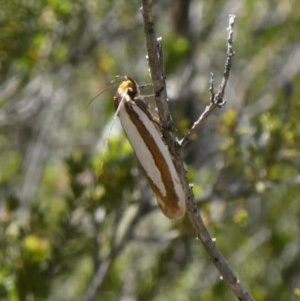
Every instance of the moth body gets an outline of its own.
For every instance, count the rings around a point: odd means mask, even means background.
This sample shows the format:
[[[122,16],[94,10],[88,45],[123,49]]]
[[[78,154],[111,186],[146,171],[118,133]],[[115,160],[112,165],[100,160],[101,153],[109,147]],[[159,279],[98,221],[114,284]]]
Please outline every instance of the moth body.
[[[183,188],[169,151],[162,139],[161,134],[157,127],[157,120],[153,118],[147,103],[140,97],[138,86],[134,80],[128,77],[120,85],[114,99],[116,111],[120,119],[122,126],[133,149],[144,171],[150,186],[155,195],[161,209],[166,216],[173,219],[179,219],[183,217],[185,213],[185,196]]]

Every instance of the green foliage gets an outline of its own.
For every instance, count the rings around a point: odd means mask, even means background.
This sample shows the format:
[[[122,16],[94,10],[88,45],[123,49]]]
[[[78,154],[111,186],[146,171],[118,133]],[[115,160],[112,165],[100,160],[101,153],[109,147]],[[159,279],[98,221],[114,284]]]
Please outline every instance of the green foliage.
[[[180,64],[187,56],[190,49],[189,40],[183,37],[178,37],[170,35],[164,42],[166,50],[166,54],[165,63],[167,72],[172,73]]]
[[[134,1],[74,1],[68,0],[30,1],[2,0],[0,16],[0,200],[0,301],[47,300],[71,301],[86,300],[93,284],[97,281],[98,289],[89,300],[232,300],[233,296],[219,276],[195,235],[187,218],[180,221],[170,221],[160,212],[132,150],[117,121],[111,126],[113,111],[113,95],[118,84],[115,79],[111,89],[105,90],[116,75],[130,74],[142,84],[149,81],[144,34],[138,4]],[[223,73],[227,19],[229,12],[238,15],[234,39],[235,56],[227,93],[227,105],[208,118],[196,136],[184,151],[189,178],[207,227],[238,276],[257,300],[300,300],[299,270],[299,209],[300,91],[298,30],[300,7],[297,1],[244,1],[236,3],[225,1],[176,1],[171,5],[155,0],[153,9],[157,34],[163,38],[164,58],[171,108],[179,133],[183,134],[198,116],[209,101],[209,75],[214,71],[216,88]],[[101,96],[86,108],[87,102],[100,92]],[[180,3],[190,7],[176,11]]]

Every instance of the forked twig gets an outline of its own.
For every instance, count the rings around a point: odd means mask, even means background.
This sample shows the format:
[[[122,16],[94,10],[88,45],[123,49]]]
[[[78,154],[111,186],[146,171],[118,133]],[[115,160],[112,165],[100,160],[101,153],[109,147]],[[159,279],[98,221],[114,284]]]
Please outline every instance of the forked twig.
[[[231,64],[231,59],[233,55],[232,42],[233,26],[235,17],[230,14],[229,21],[228,35],[227,42],[227,56],[225,64],[225,68],[222,81],[217,92],[214,93],[213,80],[210,85],[211,97],[211,102],[184,138],[178,143],[174,133],[174,129],[167,103],[167,99],[165,81],[163,72],[162,55],[160,47],[161,43],[156,37],[152,12],[152,0],[142,0],[142,8],[144,23],[144,28],[146,40],[150,71],[154,88],[156,95],[156,101],[159,112],[160,118],[163,124],[163,135],[165,142],[168,146],[172,156],[186,195],[186,203],[188,216],[196,232],[204,247],[212,259],[213,262],[221,274],[224,281],[240,301],[254,301],[254,299],[242,285],[240,281],[233,272],[222,254],[217,247],[214,239],[212,239],[202,219],[199,211],[195,203],[195,199],[186,177],[186,173],[180,151],[181,147],[175,147],[185,145],[189,140],[191,135],[202,123],[204,119],[208,117],[215,108],[223,105],[225,91],[230,72]]]
[[[184,137],[179,142],[182,147],[183,147],[189,142],[192,135],[199,129],[203,122],[216,108],[221,107],[227,102],[224,97],[227,84],[230,74],[231,67],[232,63],[232,57],[234,56],[233,45],[233,28],[235,20],[235,15],[229,15],[229,25],[227,29],[228,30],[227,41],[227,49],[225,65],[221,84],[220,84],[217,92],[214,91],[214,80],[212,72],[211,74],[209,91],[210,89],[210,104],[205,107],[205,109],[198,119]]]

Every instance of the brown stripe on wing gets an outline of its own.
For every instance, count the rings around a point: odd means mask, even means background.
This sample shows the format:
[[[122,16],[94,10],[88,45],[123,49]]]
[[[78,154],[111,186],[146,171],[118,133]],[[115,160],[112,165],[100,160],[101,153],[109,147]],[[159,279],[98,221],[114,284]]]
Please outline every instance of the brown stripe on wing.
[[[145,173],[148,179],[148,181],[152,189],[158,200],[160,206],[165,215],[170,218],[179,218],[183,216],[182,208],[178,206],[179,201],[176,192],[170,171],[165,159],[162,155],[155,141],[143,124],[136,112],[132,108],[133,103],[125,103],[125,108],[131,119],[141,135],[153,157],[156,166],[160,171],[162,178],[163,183],[166,189],[167,194],[168,195],[164,196],[159,189],[155,184],[148,176],[146,172]],[[148,114],[145,115],[152,121]]]

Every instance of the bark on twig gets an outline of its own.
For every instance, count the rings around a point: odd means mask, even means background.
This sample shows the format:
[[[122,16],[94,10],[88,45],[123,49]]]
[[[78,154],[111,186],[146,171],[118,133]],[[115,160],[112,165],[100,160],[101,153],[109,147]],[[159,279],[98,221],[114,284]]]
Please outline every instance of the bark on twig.
[[[233,47],[233,27],[235,20],[235,15],[229,15],[229,25],[227,29],[228,30],[227,43],[227,51],[224,71],[222,81],[219,87],[217,92],[214,91],[214,81],[213,74],[211,74],[210,84],[210,88],[209,88],[211,96],[210,97],[210,104],[206,106],[205,110],[187,133],[180,141],[180,145],[183,147],[190,141],[190,137],[199,129],[205,119],[218,107],[222,107],[226,101],[224,97],[226,88],[230,73],[231,68],[231,64],[232,58],[234,54]]]
[[[174,127],[173,123],[167,102],[167,93],[164,73],[163,66],[163,60],[162,43],[161,38],[157,38],[155,31],[151,8],[151,1],[143,1],[142,11],[144,23],[144,29],[146,40],[146,44],[148,55],[148,60],[153,87],[155,95],[155,99],[162,127],[162,134],[164,139],[169,147],[172,154],[175,152],[176,144],[175,145],[176,137],[174,131]]]
[[[239,300],[248,301],[253,301],[254,299],[242,285],[240,281],[233,272],[222,254],[217,247],[215,241],[211,237],[202,219],[199,211],[195,203],[195,199],[186,176],[186,173],[181,155],[181,147],[187,143],[192,133],[202,124],[203,120],[211,114],[214,109],[224,104],[224,96],[227,83],[230,73],[231,63],[231,59],[233,55],[232,42],[233,27],[235,17],[230,14],[229,21],[227,44],[227,55],[225,64],[225,68],[222,81],[216,93],[215,94],[212,80],[210,88],[211,94],[211,102],[184,138],[178,143],[167,103],[167,97],[165,79],[163,71],[161,44],[161,39],[158,40],[155,33],[154,23],[152,13],[152,0],[142,0],[142,10],[144,22],[144,26],[150,71],[155,93],[155,98],[163,128],[163,137],[173,157],[174,163],[184,187],[186,198],[187,212],[190,220],[196,232],[204,247],[212,259],[213,262],[221,274],[224,281]]]

